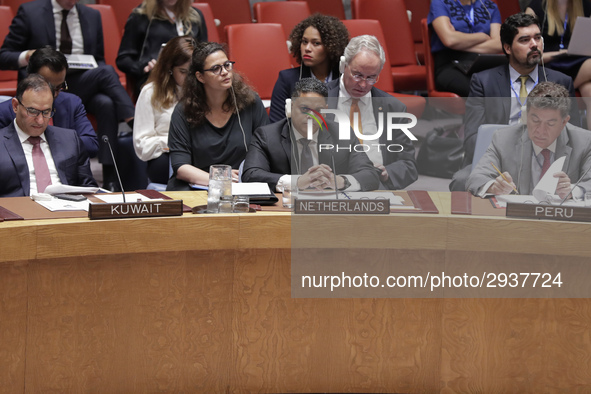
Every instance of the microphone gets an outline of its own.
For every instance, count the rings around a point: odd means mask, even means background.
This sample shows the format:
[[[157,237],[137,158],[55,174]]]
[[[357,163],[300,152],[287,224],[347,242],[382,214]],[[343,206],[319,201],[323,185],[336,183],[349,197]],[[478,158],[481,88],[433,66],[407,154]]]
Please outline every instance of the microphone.
[[[118,168],[112,148],[109,139],[107,135],[103,135],[102,138],[103,142],[107,143],[114,163],[114,165],[118,179],[122,193],[123,198],[123,202],[126,203],[126,199],[124,190],[123,186],[118,169]]]
[[[559,205],[561,205],[567,200],[569,196],[572,196],[572,191],[576,188],[591,169],[591,167],[589,167],[576,183],[571,189],[571,190],[565,197],[561,202]]]
[[[332,167],[334,180],[335,191],[335,195],[337,200],[339,199],[337,186],[337,182],[336,167],[334,159],[334,155],[331,154],[332,163]]]

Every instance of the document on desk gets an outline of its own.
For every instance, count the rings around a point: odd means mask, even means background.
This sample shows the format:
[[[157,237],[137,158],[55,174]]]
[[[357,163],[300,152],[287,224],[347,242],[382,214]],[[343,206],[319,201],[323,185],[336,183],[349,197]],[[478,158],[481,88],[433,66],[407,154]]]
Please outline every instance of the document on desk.
[[[270,188],[267,183],[261,182],[246,182],[242,183],[232,183],[232,195],[264,195],[271,194]]]
[[[89,200],[79,201],[72,201],[53,198],[52,200],[44,201],[34,201],[52,212],[61,211],[89,211]]]
[[[60,184],[53,184],[46,187],[45,193],[53,195],[56,194],[68,193],[71,194],[81,194],[85,193],[92,194],[97,193],[100,189],[97,187],[89,187],[75,186]]]
[[[123,198],[122,194],[116,193],[118,194],[103,194],[95,195],[96,198],[106,203],[123,203]],[[156,199],[150,198],[138,193],[126,193],[125,198],[126,202],[133,202],[154,201],[163,200],[161,199]]]

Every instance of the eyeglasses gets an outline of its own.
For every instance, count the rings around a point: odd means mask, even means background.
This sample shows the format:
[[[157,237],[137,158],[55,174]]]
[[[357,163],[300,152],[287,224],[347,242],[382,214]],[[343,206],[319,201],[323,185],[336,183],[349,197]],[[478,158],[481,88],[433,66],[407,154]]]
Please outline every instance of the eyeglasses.
[[[55,91],[66,91],[68,90],[68,86],[66,81],[64,79],[64,82],[59,85],[58,84],[55,88]]]
[[[216,65],[208,69],[203,70],[203,72],[209,71],[213,73],[215,75],[220,75],[222,70],[222,67],[228,72],[232,70],[235,63],[234,61],[227,61],[221,65]]]
[[[374,85],[379,79],[379,75],[375,77],[365,77],[361,74],[357,72],[353,73],[350,67],[347,67],[351,76],[356,82],[360,82],[364,81],[368,84],[370,85]]]
[[[17,100],[21,106],[22,105],[26,110],[28,116],[36,118],[37,117],[38,117],[40,113],[44,118],[52,118],[56,112],[52,109],[40,110],[30,107],[25,107],[23,103],[18,98]]]

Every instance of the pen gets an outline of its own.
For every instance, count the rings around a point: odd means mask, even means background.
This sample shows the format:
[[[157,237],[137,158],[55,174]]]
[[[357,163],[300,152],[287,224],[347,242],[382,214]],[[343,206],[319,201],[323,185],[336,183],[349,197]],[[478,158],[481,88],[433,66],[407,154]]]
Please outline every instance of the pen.
[[[493,167],[504,180],[509,184],[511,183],[508,180],[501,171],[497,168],[493,162],[490,163]],[[516,194],[519,195],[519,193],[515,187],[512,187]]]

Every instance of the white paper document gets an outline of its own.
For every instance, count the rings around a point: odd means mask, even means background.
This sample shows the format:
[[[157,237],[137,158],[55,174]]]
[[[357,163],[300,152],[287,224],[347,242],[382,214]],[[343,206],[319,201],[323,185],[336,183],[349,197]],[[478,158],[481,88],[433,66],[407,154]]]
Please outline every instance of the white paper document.
[[[123,203],[123,196],[120,194],[98,194],[100,195],[95,195],[95,197],[106,203]],[[137,193],[125,193],[126,202],[137,202],[150,201],[163,200],[161,199],[155,199],[149,198],[141,194]]]
[[[39,204],[52,212],[57,211],[74,211],[78,210],[89,211],[89,200],[81,201],[71,201],[54,198],[49,201],[35,201]]]
[[[91,187],[73,186],[61,184],[53,184],[46,187],[45,193],[53,195],[56,194],[66,193],[73,194],[78,194],[87,193],[92,194],[96,193],[99,189],[98,187]]]
[[[561,200],[555,193],[558,183],[559,178],[553,176],[554,173],[562,171],[566,156],[564,156],[554,161],[541,179],[535,187],[532,194],[539,201],[545,201],[550,202],[555,199]]]
[[[271,194],[268,184],[263,182],[248,182],[246,183],[232,183],[232,195],[264,195]]]

